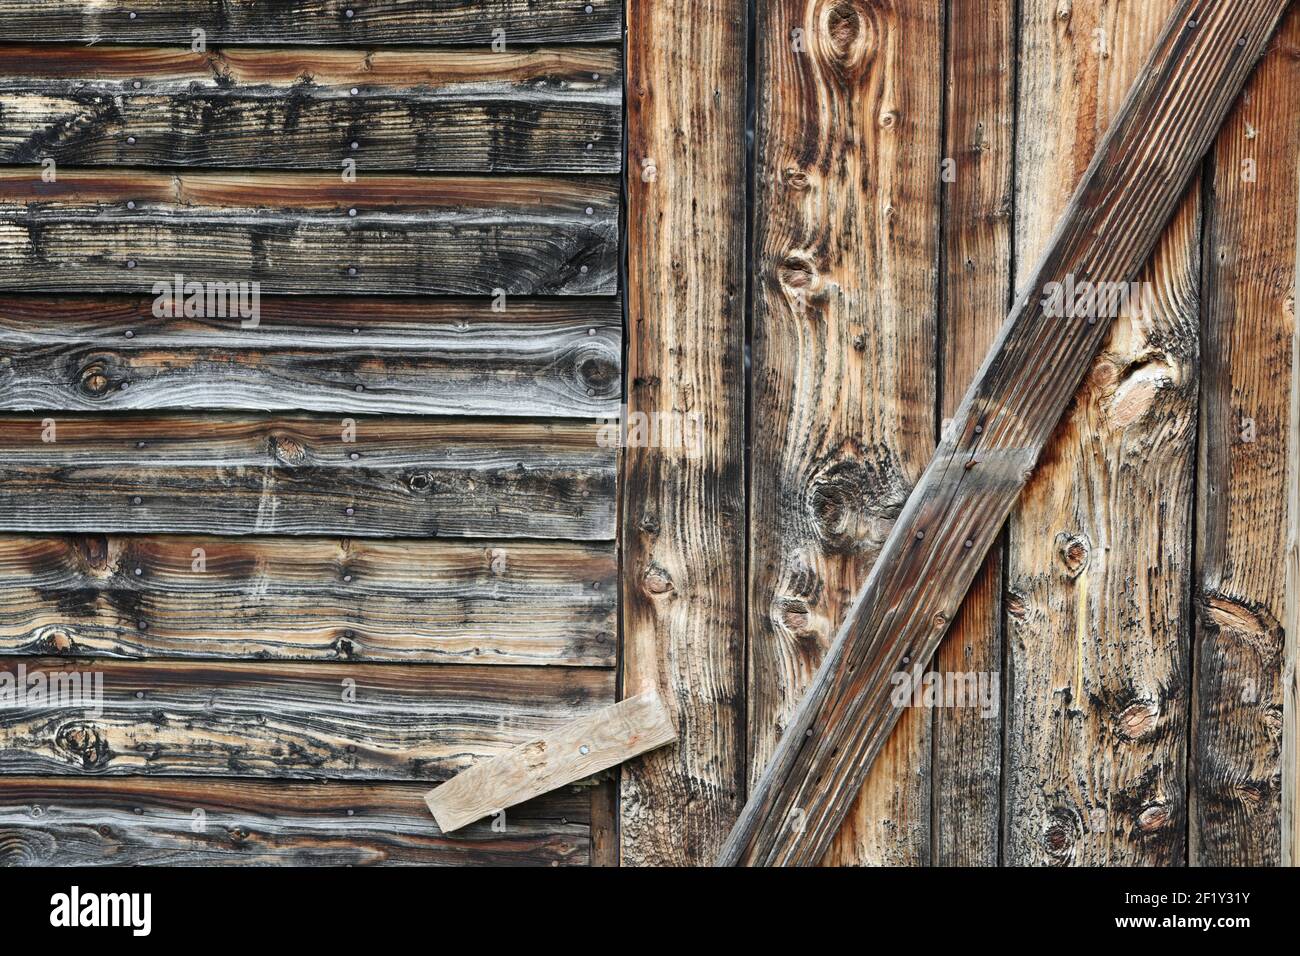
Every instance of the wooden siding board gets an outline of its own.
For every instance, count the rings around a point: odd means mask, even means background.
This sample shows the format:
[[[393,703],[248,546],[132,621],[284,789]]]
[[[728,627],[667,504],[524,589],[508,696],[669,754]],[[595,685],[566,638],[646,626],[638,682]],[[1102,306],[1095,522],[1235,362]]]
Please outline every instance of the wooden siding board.
[[[994,340],[1011,298],[1017,4],[1012,0],[992,0],[982,3],[952,3],[948,8],[945,155],[952,177],[944,177],[944,229],[940,277],[941,427],[946,427]],[[939,707],[934,712],[933,798],[934,802],[933,863],[942,866],[995,866],[1000,861],[1002,696],[1006,689],[1002,641],[1003,541],[991,550],[938,652],[932,669],[943,675],[982,675],[996,691],[992,715],[983,706]]]
[[[622,3],[617,0],[449,0],[435,4],[424,0],[367,0],[354,6],[334,0],[261,0],[255,3],[226,0],[118,0],[108,3],[90,3],[85,0],[43,0],[38,7],[25,0],[0,0],[0,18],[15,37],[36,41],[192,44],[194,29],[203,29],[208,44],[257,44],[272,43],[322,45],[407,44],[489,44],[500,35],[508,44],[556,42],[594,43],[620,40],[622,25]]]
[[[320,535],[522,537],[610,540],[614,533],[615,451],[598,445],[598,426],[411,419],[246,418],[215,413],[204,416],[0,416],[0,530],[23,531]],[[355,442],[345,441],[349,421],[356,424]]]
[[[423,784],[266,781],[201,779],[0,777],[0,866],[431,866],[527,866],[586,865],[591,854],[589,799],[583,788],[568,788],[510,809],[502,819],[481,821],[449,837],[441,834],[422,801]]]
[[[620,836],[625,864],[699,865],[712,859],[741,804],[744,783],[745,325],[745,143],[746,5],[744,0],[632,0],[628,12],[628,414],[670,414],[669,422],[695,422],[700,444],[628,447],[624,453],[622,543],[625,697],[657,688],[677,717],[679,744],[648,754],[623,768]]]
[[[61,170],[55,182],[42,181],[40,168],[0,170],[0,289],[29,292],[152,292],[156,283],[172,283],[178,273],[188,280],[257,282],[265,293],[401,294],[508,295],[551,294],[616,294],[619,200],[617,180],[595,177],[574,178],[370,176],[349,183],[327,174],[245,173]]]
[[[251,538],[0,535],[0,653],[103,658],[196,658],[609,666],[615,664],[616,562],[612,544]]]
[[[256,319],[161,317],[158,298],[0,296],[0,408],[7,410],[111,411],[216,409],[590,418],[617,416],[621,391],[622,333],[620,305],[617,299],[506,300],[499,311],[493,299],[462,300],[336,297],[259,297]]]
[[[767,0],[759,4],[754,249],[753,390],[749,698],[749,773],[751,784],[758,779],[934,445],[937,260],[941,93],[942,15],[935,3],[854,8],[842,17],[826,17],[805,0]],[[828,855],[826,863],[917,865],[929,861],[931,712],[917,707],[905,713]]]
[[[496,755],[614,701],[614,672],[596,668],[431,666],[164,661],[72,661],[54,658],[3,657],[0,666],[18,685],[39,671],[48,685],[82,674],[82,689],[102,686],[102,703],[86,708],[51,705],[24,695],[0,711],[0,775],[180,776],[195,775],[313,779],[443,780],[471,766],[477,758]]]
[[[39,164],[47,157],[67,166],[241,167],[338,170],[350,158],[366,173],[385,170],[520,173],[617,173],[621,168],[621,57],[618,48],[541,48],[499,53],[471,50],[444,51],[259,49],[196,53],[189,50],[99,46],[84,48],[0,43],[0,163]]]
[[[1281,861],[1281,766],[1287,486],[1289,410],[1293,357],[1297,174],[1300,163],[1300,9],[1293,8],[1217,139],[1208,171],[1201,417],[1202,426],[1197,503],[1196,631],[1190,863],[1211,866],[1276,865]]]

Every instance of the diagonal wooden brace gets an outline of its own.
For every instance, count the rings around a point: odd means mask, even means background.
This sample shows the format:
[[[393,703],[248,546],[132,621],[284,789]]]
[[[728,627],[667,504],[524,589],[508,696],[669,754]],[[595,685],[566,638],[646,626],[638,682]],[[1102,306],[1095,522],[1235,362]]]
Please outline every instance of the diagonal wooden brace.
[[[499,756],[479,763],[426,794],[425,800],[442,832],[449,833],[480,819],[623,762],[649,750],[674,742],[677,736],[671,713],[657,692],[652,690],[629,698],[565,724],[553,732],[524,743]]]
[[[844,623],[719,856],[719,865],[810,865],[820,862],[899,715],[890,697],[892,675],[926,668],[1044,447],[1105,337],[1107,325],[1095,312],[1052,319],[1043,309],[1055,282],[1121,283],[1131,281],[1145,262],[1287,5],[1287,0],[1184,0],[1175,10],[1075,192],[1031,281],[1021,294],[920,481],[914,489]]]

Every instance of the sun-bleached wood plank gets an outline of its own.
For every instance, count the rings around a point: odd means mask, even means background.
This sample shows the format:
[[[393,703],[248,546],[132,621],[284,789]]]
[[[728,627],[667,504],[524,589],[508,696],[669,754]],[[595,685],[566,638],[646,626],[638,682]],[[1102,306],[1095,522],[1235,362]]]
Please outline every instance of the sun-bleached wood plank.
[[[677,739],[671,714],[655,690],[629,698],[577,719],[495,758],[484,760],[426,794],[425,801],[442,830],[448,834],[482,818],[617,765]]]

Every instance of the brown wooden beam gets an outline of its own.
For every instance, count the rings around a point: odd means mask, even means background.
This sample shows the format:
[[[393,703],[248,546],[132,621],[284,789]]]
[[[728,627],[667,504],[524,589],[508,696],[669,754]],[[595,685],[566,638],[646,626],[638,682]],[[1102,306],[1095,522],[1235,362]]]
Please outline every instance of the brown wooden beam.
[[[1057,284],[1130,282],[1145,262],[1287,4],[1286,0],[1184,0],[1175,10],[1062,217],[1048,249],[1008,316],[997,340],[899,518],[841,630],[718,858],[719,865],[801,865],[817,863],[828,846],[900,711],[891,700],[894,674],[913,674],[927,666],[1046,443],[1105,336],[1110,316],[1075,300],[1060,319],[1047,314]]]

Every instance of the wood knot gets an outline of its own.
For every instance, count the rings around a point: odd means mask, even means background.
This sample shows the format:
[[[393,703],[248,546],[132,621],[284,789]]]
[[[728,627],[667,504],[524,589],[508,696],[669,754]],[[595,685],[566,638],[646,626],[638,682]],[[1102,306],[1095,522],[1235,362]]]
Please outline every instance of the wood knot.
[[[112,758],[112,751],[100,730],[93,724],[84,721],[66,725],[59,730],[56,736],[55,747],[80,762],[83,769],[91,770],[104,768]]]
[[[1074,848],[1081,836],[1081,822],[1076,814],[1065,808],[1057,807],[1050,811],[1042,834],[1042,846],[1049,856],[1058,862],[1068,862],[1073,856]]]
[[[418,472],[408,476],[407,483],[408,487],[412,492],[419,493],[424,493],[429,491],[433,486],[433,476],[426,472]]]
[[[81,390],[90,396],[101,396],[108,392],[111,386],[111,382],[106,368],[98,363],[94,363],[82,369],[79,382]]]
[[[653,564],[643,573],[643,585],[646,592],[655,596],[665,595],[675,590],[674,583],[666,570],[657,564]]]
[[[617,363],[606,350],[591,345],[580,349],[574,363],[578,387],[587,394],[604,397],[617,393],[621,383],[620,371]]]
[[[1156,832],[1164,828],[1170,823],[1172,816],[1167,805],[1163,803],[1154,803],[1142,809],[1137,818],[1137,825],[1140,832],[1147,833]]]
[[[306,461],[307,455],[306,450],[302,442],[295,438],[287,435],[273,435],[268,438],[268,450],[272,457],[278,462],[285,465],[300,465]]]
[[[814,263],[805,255],[798,253],[791,253],[784,258],[778,269],[778,277],[783,289],[805,294],[813,288],[818,278],[818,272]]]
[[[794,167],[786,167],[782,172],[782,179],[787,188],[799,191],[807,190],[810,186],[810,179],[806,173]]]
[[[36,642],[39,653],[49,653],[63,655],[69,655],[75,653],[77,646],[73,637],[65,630],[57,628],[48,631]]]
[[[826,553],[853,554],[871,551],[881,547],[906,500],[908,489],[892,458],[871,459],[857,457],[856,449],[844,447],[810,481],[806,508]]]
[[[875,11],[872,5],[864,5],[858,0],[831,0],[823,4],[818,14],[818,53],[842,72],[861,70],[872,59],[880,29],[874,19]]]
[[[1024,596],[1019,592],[1012,590],[1008,590],[1004,596],[1004,605],[1008,615],[1017,619],[1023,619],[1027,616],[1028,610],[1027,602]]]
[[[1057,555],[1060,562],[1067,575],[1072,578],[1078,576],[1087,566],[1091,549],[1091,545],[1086,536],[1061,532],[1056,536]]]
[[[501,575],[505,573],[507,569],[507,552],[503,549],[496,548],[488,550],[489,563],[489,567],[492,573],[496,575]]]
[[[1149,700],[1138,700],[1129,704],[1117,717],[1117,733],[1123,738],[1131,740],[1139,740],[1152,734],[1158,726],[1160,711],[1158,704]]]

